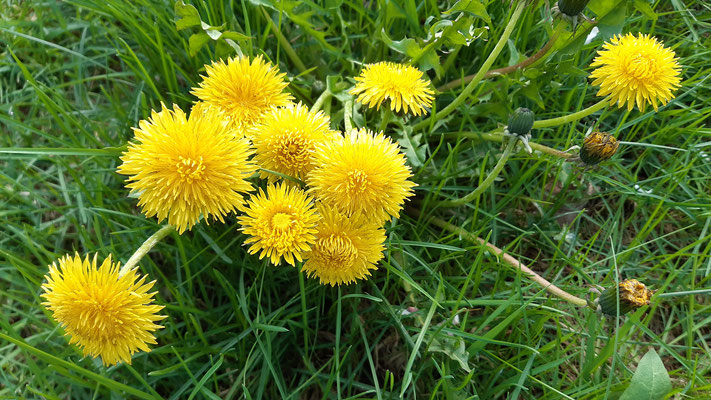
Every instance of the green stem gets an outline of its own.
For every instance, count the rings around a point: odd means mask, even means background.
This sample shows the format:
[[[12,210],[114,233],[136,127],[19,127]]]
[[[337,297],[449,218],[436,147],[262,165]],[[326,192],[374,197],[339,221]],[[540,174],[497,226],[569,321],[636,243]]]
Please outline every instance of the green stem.
[[[506,162],[510,156],[516,144],[517,140],[510,140],[505,149],[504,152],[493,169],[481,184],[469,194],[459,199],[441,202],[439,205],[442,207],[455,207],[469,202],[475,199],[488,188],[492,184],[503,168]]]
[[[266,20],[269,24],[277,39],[279,43],[284,49],[288,56],[300,72],[303,74],[307,69],[305,65],[292,47],[289,42],[286,38],[281,32],[279,28],[272,20],[267,11],[260,7],[261,10]]]
[[[532,128],[540,128],[553,127],[565,124],[571,122],[576,121],[596,112],[608,106],[609,102],[609,98],[605,98],[599,102],[587,108],[582,110],[575,113],[569,114],[562,117],[555,118],[535,121]]]
[[[159,242],[166,236],[175,230],[174,226],[169,224],[164,226],[152,235],[141,245],[121,268],[119,271],[119,276],[122,276],[135,267],[138,262]]]
[[[329,89],[326,89],[317,99],[312,106],[310,110],[313,112],[315,112],[319,111],[322,106],[327,99],[330,99],[331,95],[332,95]]]
[[[468,98],[482,79],[502,50],[511,34],[525,6],[525,2],[519,2],[503,32],[497,43],[491,53],[482,65],[479,70],[471,81],[459,95],[446,107],[441,111],[432,117],[435,121],[440,120],[452,112]],[[429,119],[425,119],[413,126],[413,130],[421,129],[430,124]]]
[[[461,137],[472,139],[478,139],[495,142],[501,142],[510,137],[497,133],[459,132],[452,132],[450,133],[444,133],[442,136],[446,139],[455,139]],[[570,153],[565,152],[540,144],[529,141],[529,144],[533,150],[538,151],[553,156],[565,159],[575,158],[575,155]],[[438,140],[438,136],[432,135],[433,140]]]
[[[386,132],[385,131],[385,130],[393,115],[391,110],[387,107],[383,107],[383,112],[380,127],[380,131]]]
[[[351,122],[354,103],[352,99],[350,99],[345,102],[344,107],[344,117],[345,131],[349,133],[352,129],[352,122]]]
[[[536,273],[520,261],[496,246],[478,237],[463,229],[449,223],[441,219],[432,217],[430,220],[436,226],[454,233],[472,242],[485,246],[495,254],[500,257],[507,264],[515,269],[519,270],[529,278],[537,283],[545,289],[549,293],[580,307],[588,307],[587,301],[571,294],[561,289]],[[410,209],[413,215],[419,217],[421,214],[420,210]]]

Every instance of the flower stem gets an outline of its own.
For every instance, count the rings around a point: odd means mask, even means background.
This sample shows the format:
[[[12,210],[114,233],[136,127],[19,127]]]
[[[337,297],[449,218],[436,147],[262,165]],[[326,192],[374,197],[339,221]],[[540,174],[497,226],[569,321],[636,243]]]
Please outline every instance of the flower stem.
[[[279,28],[273,21],[267,12],[264,8],[260,7],[261,10],[264,17],[270,26],[272,31],[277,38],[278,41],[301,74],[305,73],[307,69],[305,65],[284,35],[281,32]]]
[[[353,107],[354,103],[352,99],[350,99],[345,102],[344,107],[344,117],[345,131],[349,133],[352,129],[352,120],[351,122],[352,117]]]
[[[129,259],[121,268],[119,271],[119,276],[122,276],[135,267],[138,262],[159,242],[166,236],[175,230],[175,226],[167,224],[161,228],[147,239],[145,241],[134,253]]]
[[[503,135],[494,131],[489,133],[467,132],[457,132],[445,133],[442,135],[446,139],[455,139],[459,137],[463,137],[473,139],[478,139],[495,142],[502,142],[509,137]],[[538,151],[553,156],[565,159],[575,158],[574,154],[569,153],[562,151],[540,144],[529,141],[529,144],[533,150]],[[433,140],[438,140],[438,136],[432,135]],[[501,132],[500,128],[498,132]]]
[[[503,168],[506,162],[510,156],[516,144],[517,140],[510,140],[505,149],[504,152],[493,169],[481,184],[469,194],[461,198],[453,200],[441,202],[439,205],[442,207],[455,207],[469,202],[475,199],[488,188],[492,184]]]
[[[549,293],[580,307],[588,307],[587,301],[571,294],[561,289],[536,273],[520,261],[496,246],[476,236],[465,230],[433,216],[430,220],[434,225],[454,233],[472,242],[478,243],[485,246],[495,254],[501,257],[504,262],[510,266],[519,270],[528,277],[543,287]],[[410,209],[415,214],[419,217],[421,214],[420,210]]]
[[[320,109],[323,105],[326,100],[330,99],[330,98],[332,94],[329,89],[325,89],[323,93],[319,96],[310,109],[310,111],[315,112],[319,111]]]
[[[502,34],[491,53],[482,65],[469,84],[465,88],[450,104],[437,114],[432,116],[436,121],[440,120],[452,112],[468,98],[482,79],[502,50],[511,34],[517,22],[521,15],[526,2],[519,2]],[[413,126],[413,130],[421,129],[430,124],[429,119],[425,119]]]
[[[535,121],[532,128],[540,128],[553,127],[565,124],[571,122],[576,121],[596,112],[606,107],[609,103],[609,98],[605,98],[599,102],[587,108],[577,112],[560,117],[556,118]]]

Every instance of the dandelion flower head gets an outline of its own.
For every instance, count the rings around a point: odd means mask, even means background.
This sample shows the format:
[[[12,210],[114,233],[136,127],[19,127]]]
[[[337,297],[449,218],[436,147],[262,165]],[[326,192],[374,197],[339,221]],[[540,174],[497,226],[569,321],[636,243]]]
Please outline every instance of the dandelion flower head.
[[[219,108],[226,112],[235,127],[246,128],[260,120],[264,114],[272,108],[287,105],[292,99],[291,95],[283,91],[288,84],[285,80],[286,73],[280,73],[277,67],[257,56],[251,61],[246,57],[237,57],[228,59],[227,63],[221,60],[214,62],[210,65],[206,65],[206,76],[200,76],[204,79],[199,83],[199,87],[193,89],[191,93],[201,100]]]
[[[44,292],[42,296],[46,301],[42,303],[52,314],[53,318],[61,324],[70,339],[70,344],[76,344],[82,348],[84,356],[101,357],[103,364],[107,366],[116,364],[121,361],[131,364],[131,355],[139,350],[149,352],[148,344],[157,344],[153,332],[163,327],[155,323],[166,317],[156,314],[164,307],[152,304],[155,292],[149,292],[156,281],[145,283],[146,276],[139,276],[136,269],[131,270],[123,275],[119,275],[119,263],[113,263],[110,257],[106,258],[97,269],[97,255],[91,261],[88,256],[83,260],[76,253],[74,257],[67,255],[51,265],[43,287]]]
[[[636,103],[639,110],[644,111],[647,103],[651,104],[657,112],[659,102],[662,106],[674,97],[673,93],[680,85],[680,72],[681,68],[673,51],[665,47],[655,38],[648,35],[640,34],[636,36],[629,33],[624,36],[616,36],[603,46],[603,50],[599,51],[591,66],[596,68],[589,77],[594,78],[593,85],[600,86],[598,96],[610,96],[611,105],[617,103],[619,108],[625,106],[631,111]]]
[[[321,201],[348,214],[360,212],[382,223],[392,216],[398,216],[406,198],[412,195],[415,184],[408,179],[412,176],[409,167],[405,165],[405,156],[401,153],[400,148],[381,132],[377,134],[367,130],[353,130],[338,140],[326,143],[319,147],[316,154],[316,166],[311,172],[307,180],[312,194]]]
[[[316,240],[307,254],[303,269],[309,276],[318,278],[322,284],[336,285],[353,283],[358,279],[364,279],[371,275],[371,270],[377,269],[376,265],[383,257],[385,234],[380,224],[360,213],[346,215],[331,207],[322,204],[318,207],[322,218],[317,227]]]
[[[279,265],[282,258],[290,265],[295,266],[295,260],[302,261],[304,252],[308,251],[311,244],[315,242],[316,224],[319,218],[314,207],[313,201],[302,189],[281,183],[277,185],[268,185],[266,194],[260,189],[258,194],[251,197],[244,210],[244,214],[238,218],[244,233],[249,236],[244,244],[251,245],[248,251],[251,255],[260,251],[259,259],[267,257],[273,265]]]
[[[402,109],[405,114],[410,109],[414,115],[426,114],[433,101],[433,91],[429,87],[431,82],[427,79],[423,79],[423,73],[415,67],[391,62],[380,62],[378,63],[365,65],[359,76],[355,78],[357,83],[349,93],[358,95],[357,100],[371,108],[380,106],[385,100],[390,100],[390,106],[391,110],[398,112]]]
[[[224,216],[243,203],[243,193],[251,190],[252,186],[245,179],[255,172],[256,168],[248,158],[252,153],[249,143],[245,138],[236,138],[220,110],[200,102],[193,107],[189,119],[177,105],[172,111],[163,106],[160,112],[153,112],[151,118],[139,122],[139,128],[134,128],[136,143],[131,143],[121,157],[122,163],[117,172],[129,176],[127,187],[139,197],[139,204],[147,217],[157,216],[159,222],[167,218],[170,224],[176,226],[181,234],[196,224],[201,215],[207,220],[209,216],[222,221]]]
[[[260,123],[252,127],[248,135],[253,141],[256,152],[255,160],[260,167],[300,179],[304,179],[308,173],[314,166],[314,153],[318,144],[334,140],[340,136],[336,131],[331,130],[329,117],[320,112],[310,112],[308,108],[300,104],[274,109],[267,113]],[[263,171],[259,175],[273,182],[277,180],[279,176]]]

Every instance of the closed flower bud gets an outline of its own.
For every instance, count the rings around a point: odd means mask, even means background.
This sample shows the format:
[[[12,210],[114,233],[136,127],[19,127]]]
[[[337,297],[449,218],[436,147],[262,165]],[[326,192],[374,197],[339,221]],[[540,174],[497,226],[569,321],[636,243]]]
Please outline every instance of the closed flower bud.
[[[557,4],[558,5],[558,9],[561,13],[571,17],[574,17],[581,13],[589,2],[591,0],[559,0]]]
[[[530,132],[532,128],[534,123],[534,119],[535,115],[530,109],[524,108],[518,108],[510,115],[508,123],[508,132],[515,135],[522,136],[526,135]]]
[[[598,300],[598,311],[604,314],[613,316],[618,315],[618,311],[617,306],[619,293],[619,315],[625,314],[645,305],[648,305],[653,292],[647,288],[644,284],[634,279],[629,279],[619,283],[619,289],[616,289],[614,286],[605,290],[600,296]]]
[[[611,158],[616,152],[619,146],[619,142],[610,134],[601,132],[593,132],[584,139],[583,145],[580,150],[580,158],[586,165],[594,165]]]

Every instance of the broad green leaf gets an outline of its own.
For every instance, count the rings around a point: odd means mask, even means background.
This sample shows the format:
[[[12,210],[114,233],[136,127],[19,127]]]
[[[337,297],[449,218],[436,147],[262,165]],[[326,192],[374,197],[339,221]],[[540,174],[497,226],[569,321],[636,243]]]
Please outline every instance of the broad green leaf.
[[[640,0],[635,0],[634,2],[635,8],[645,15],[647,17],[653,20],[657,20],[657,15],[654,10],[650,4],[644,1]]]
[[[422,144],[422,134],[413,135],[412,128],[411,126],[405,126],[402,132],[402,138],[398,139],[399,144],[405,153],[408,161],[415,167],[419,167],[423,165],[426,159],[426,145]]]
[[[175,2],[174,8],[176,16],[180,17],[180,19],[176,21],[176,29],[179,31],[191,27],[200,25],[201,21],[197,9],[191,5],[187,5],[181,0]]]
[[[670,392],[672,387],[669,375],[662,361],[654,349],[650,349],[641,359],[628,387],[622,395],[619,400],[661,400]]]
[[[431,352],[441,352],[445,354],[453,360],[458,362],[461,368],[468,373],[472,371],[468,363],[470,355],[466,350],[464,339],[460,337],[444,337],[441,339],[433,339],[428,349]]]
[[[491,25],[491,20],[486,9],[486,6],[479,0],[459,0],[448,10],[443,12],[443,14],[451,14],[455,12],[464,12],[484,19],[487,23],[487,24]]]
[[[202,32],[191,35],[189,39],[189,53],[191,57],[196,56],[199,51],[210,39],[207,33]]]
[[[443,70],[439,58],[433,49],[422,49],[415,39],[409,38],[405,38],[398,41],[394,41],[388,37],[384,30],[382,30],[381,35],[382,39],[387,46],[398,52],[406,55],[412,59],[418,61],[419,67],[425,71],[430,69],[434,69],[438,76],[442,74]]]

